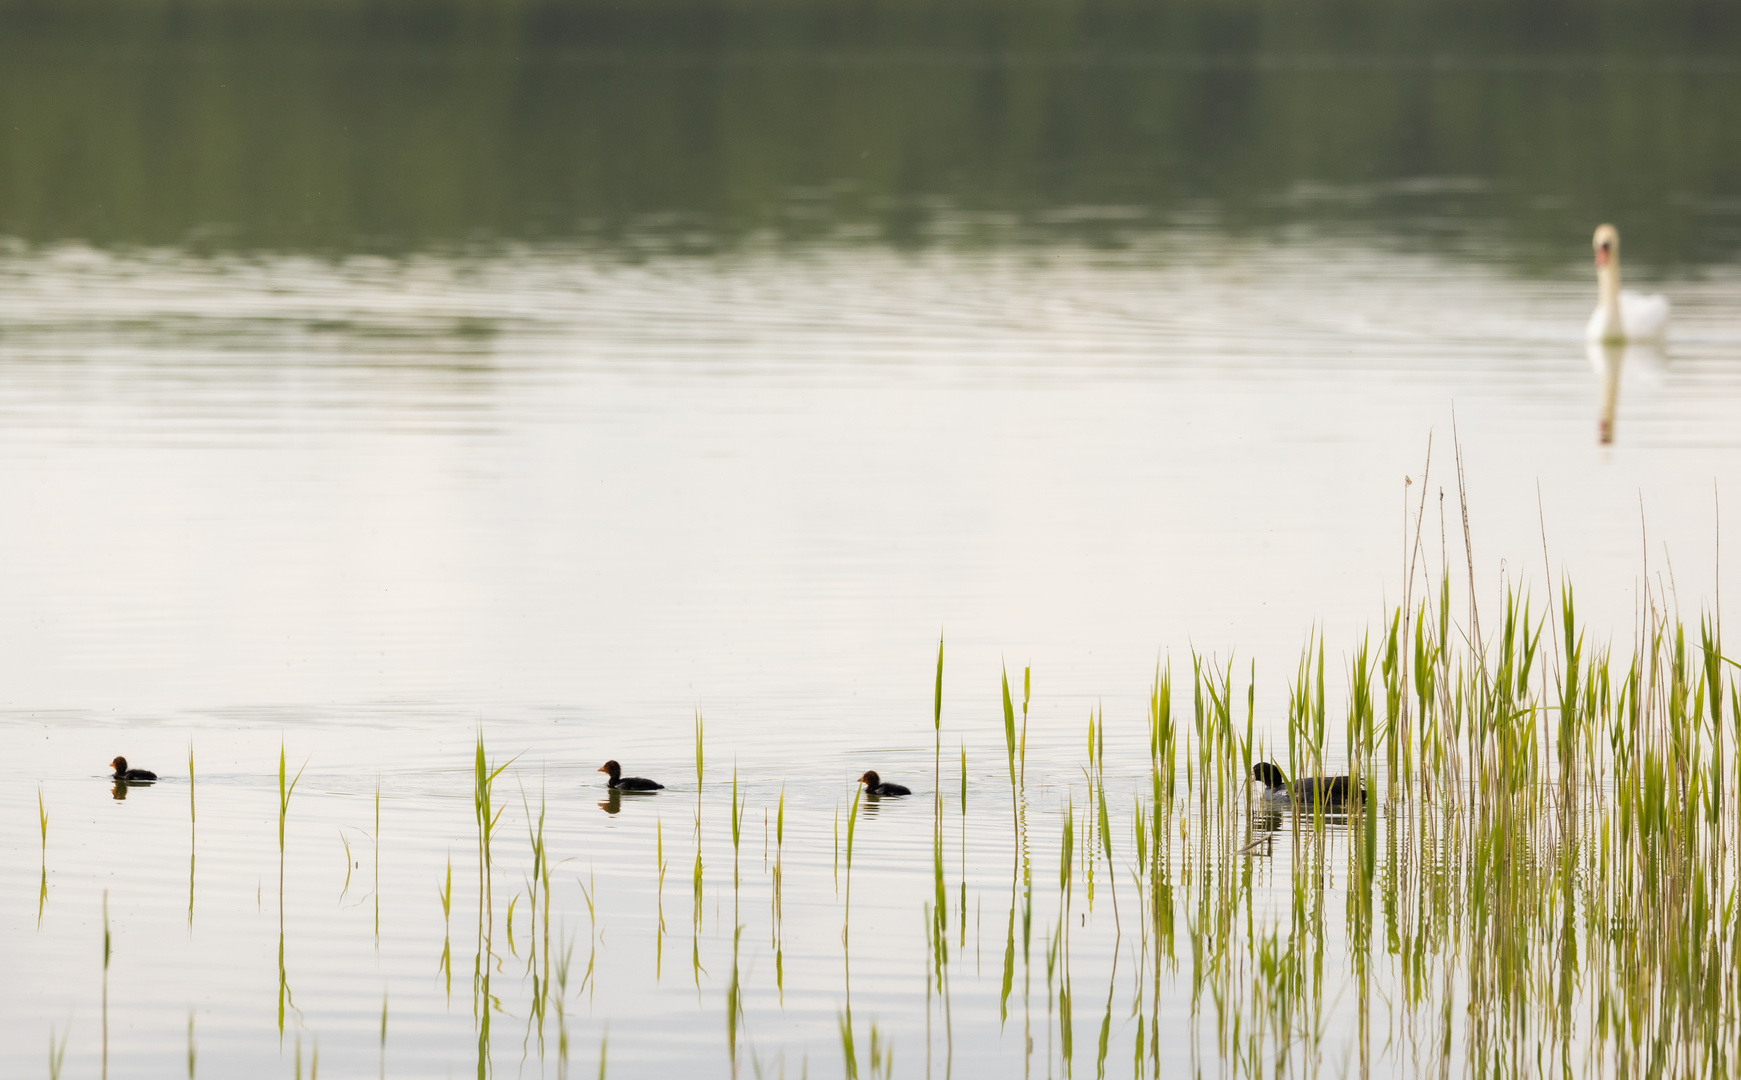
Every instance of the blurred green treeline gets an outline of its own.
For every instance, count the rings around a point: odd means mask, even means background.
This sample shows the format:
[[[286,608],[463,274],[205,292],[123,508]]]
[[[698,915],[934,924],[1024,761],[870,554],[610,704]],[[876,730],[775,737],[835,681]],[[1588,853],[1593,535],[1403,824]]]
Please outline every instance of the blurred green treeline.
[[[1633,260],[1688,267],[1741,254],[1741,5],[1729,0],[1379,0],[1285,3],[1266,0],[494,0],[0,0],[0,234],[28,241],[342,252],[545,240],[728,247],[747,238],[851,237],[896,244],[1003,242],[1030,236],[1109,242],[1189,213],[1235,231],[1303,219],[1346,220],[1388,232],[1492,241],[1543,260],[1579,257],[1597,219],[1620,222]]]

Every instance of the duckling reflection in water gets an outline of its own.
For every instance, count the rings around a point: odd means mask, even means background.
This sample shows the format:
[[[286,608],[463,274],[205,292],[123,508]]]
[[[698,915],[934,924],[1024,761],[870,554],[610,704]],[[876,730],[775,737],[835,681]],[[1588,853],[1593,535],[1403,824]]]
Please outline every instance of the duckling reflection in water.
[[[621,812],[622,796],[620,790],[612,788],[608,792],[606,800],[598,803],[598,807],[608,814],[615,815]]]

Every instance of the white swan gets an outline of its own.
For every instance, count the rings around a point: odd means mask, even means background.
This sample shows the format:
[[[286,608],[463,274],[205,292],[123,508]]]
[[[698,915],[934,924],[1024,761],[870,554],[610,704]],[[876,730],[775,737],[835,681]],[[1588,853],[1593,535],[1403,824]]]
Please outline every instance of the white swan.
[[[1666,330],[1670,309],[1669,301],[1660,294],[1646,295],[1620,289],[1619,240],[1617,229],[1605,223],[1594,232],[1593,243],[1598,280],[1599,302],[1586,327],[1586,341],[1607,343],[1661,339]]]

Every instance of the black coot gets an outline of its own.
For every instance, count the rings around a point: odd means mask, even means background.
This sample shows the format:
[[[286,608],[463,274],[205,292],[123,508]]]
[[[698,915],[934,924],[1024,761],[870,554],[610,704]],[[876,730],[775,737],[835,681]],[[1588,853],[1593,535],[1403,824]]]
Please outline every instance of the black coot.
[[[1359,781],[1347,775],[1305,778],[1289,784],[1282,770],[1270,762],[1260,762],[1252,766],[1251,778],[1266,787],[1266,798],[1275,802],[1291,802],[1312,805],[1321,803],[1325,808],[1341,809],[1363,802],[1366,793]]]

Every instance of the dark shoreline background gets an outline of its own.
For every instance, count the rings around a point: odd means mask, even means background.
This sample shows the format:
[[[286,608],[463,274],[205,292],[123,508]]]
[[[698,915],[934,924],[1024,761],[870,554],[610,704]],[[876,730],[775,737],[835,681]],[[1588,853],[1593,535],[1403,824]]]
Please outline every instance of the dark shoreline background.
[[[1630,263],[1674,273],[1741,257],[1741,4],[1706,2],[1159,3],[1085,2],[828,3],[557,0],[502,3],[247,0],[0,2],[0,236],[26,242],[347,255],[553,241],[621,251],[730,249],[748,242],[849,242],[911,247],[1068,241],[1114,246],[1183,220],[1258,234],[1301,221],[1453,250],[1467,244],[1530,271],[1562,268],[1598,219],[1622,224]]]

